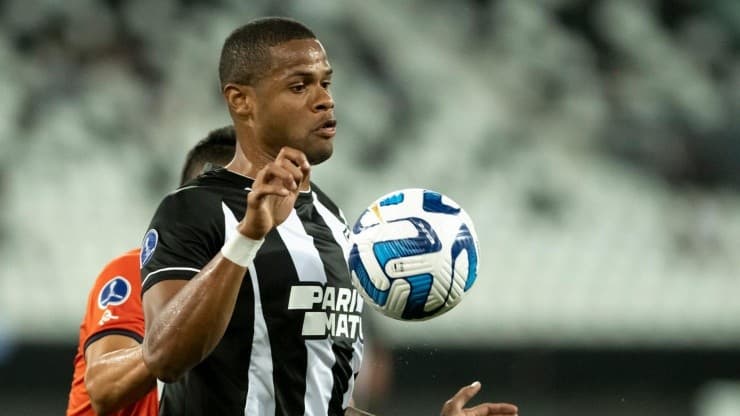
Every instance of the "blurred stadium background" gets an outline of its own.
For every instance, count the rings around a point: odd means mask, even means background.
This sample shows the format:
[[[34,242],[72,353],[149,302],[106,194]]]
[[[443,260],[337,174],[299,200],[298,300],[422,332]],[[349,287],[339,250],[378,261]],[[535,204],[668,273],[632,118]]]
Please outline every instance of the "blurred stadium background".
[[[62,415],[66,402],[78,329],[89,287],[100,268],[112,257],[138,244],[160,197],[174,187],[186,150],[209,130],[230,123],[217,87],[217,61],[222,41],[231,30],[255,16],[288,15],[307,23],[324,42],[335,70],[334,91],[340,125],[334,159],[315,169],[314,179],[338,201],[351,221],[377,196],[402,187],[427,187],[447,194],[468,210],[476,223],[482,250],[481,275],[463,303],[449,314],[426,323],[404,324],[371,315],[368,341],[383,347],[366,360],[372,376],[359,396],[371,411],[386,415],[437,415],[442,402],[462,385],[480,379],[485,385],[480,399],[517,402],[523,415],[740,416],[740,4],[737,0],[526,0],[408,1],[76,0],[0,0],[0,375],[0,413],[11,415]]]

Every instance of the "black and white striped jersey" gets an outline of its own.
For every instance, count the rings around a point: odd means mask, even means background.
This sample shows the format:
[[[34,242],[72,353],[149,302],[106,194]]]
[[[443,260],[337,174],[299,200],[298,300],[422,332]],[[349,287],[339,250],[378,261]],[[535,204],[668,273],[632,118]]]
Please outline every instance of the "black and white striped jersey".
[[[363,345],[361,321],[362,299],[351,284],[346,261],[348,250],[348,227],[339,209],[313,184],[312,191],[299,194],[293,211],[285,222],[268,234],[242,284],[232,317],[224,336],[213,352],[178,381],[164,386],[160,406],[160,415],[341,415],[349,404],[355,378],[360,368]],[[217,254],[246,212],[246,196],[254,180],[222,168],[204,174],[169,195],[163,200],[153,218],[144,240],[141,257],[143,292],[166,279],[190,279]]]

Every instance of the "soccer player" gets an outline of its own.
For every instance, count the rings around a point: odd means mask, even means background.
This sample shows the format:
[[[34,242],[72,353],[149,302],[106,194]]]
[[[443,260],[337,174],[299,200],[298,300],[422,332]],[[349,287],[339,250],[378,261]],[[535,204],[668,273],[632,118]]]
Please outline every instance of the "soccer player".
[[[339,209],[309,178],[311,166],[323,162],[332,155],[336,123],[333,100],[329,90],[333,73],[324,48],[310,29],[292,19],[268,18],[253,21],[233,31],[223,45],[219,66],[220,85],[237,134],[236,157],[223,169],[215,169],[163,198],[144,237],[142,252],[142,285],[146,332],[142,349],[144,362],[156,377],[165,381],[160,404],[161,415],[333,415],[358,414],[350,405],[353,384],[360,367],[363,345],[361,321],[362,299],[352,286],[346,262],[349,247],[347,223]],[[461,414],[464,397],[444,409],[446,415]],[[506,404],[499,414],[515,414],[516,408]]]
[[[158,406],[155,384],[155,379],[142,362],[140,345],[144,334],[144,319],[141,302],[140,257],[139,248],[128,252],[113,260],[105,267],[96,280],[88,297],[86,313],[80,326],[78,350],[74,360],[74,373],[66,416],[75,416],[100,414],[133,415],[156,415]],[[235,132],[230,126],[213,131],[189,151],[181,174],[181,185],[209,168],[211,164],[226,165],[233,157],[235,146]]]

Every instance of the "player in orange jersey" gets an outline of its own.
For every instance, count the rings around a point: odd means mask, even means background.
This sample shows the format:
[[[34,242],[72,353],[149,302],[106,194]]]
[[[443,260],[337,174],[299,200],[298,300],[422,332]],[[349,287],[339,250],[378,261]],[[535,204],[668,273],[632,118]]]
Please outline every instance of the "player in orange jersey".
[[[141,301],[140,248],[130,251],[111,261],[98,276],[89,294],[85,313],[80,329],[78,349],[74,361],[74,372],[66,416],[76,416],[102,414],[127,415],[158,415],[158,405],[155,377],[150,374],[142,359],[141,345],[145,327]],[[181,185],[214,165],[226,165],[235,153],[235,136],[233,128],[226,127],[212,132],[188,153],[181,175]]]

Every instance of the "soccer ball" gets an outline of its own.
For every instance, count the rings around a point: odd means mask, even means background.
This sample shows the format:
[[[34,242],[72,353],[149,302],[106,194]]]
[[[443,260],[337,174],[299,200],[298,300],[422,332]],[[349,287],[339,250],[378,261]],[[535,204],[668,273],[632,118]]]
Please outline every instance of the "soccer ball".
[[[437,192],[421,189],[404,189],[384,195],[369,206],[354,224],[350,237],[351,248],[348,263],[353,283],[366,302],[388,317],[401,320],[425,320],[441,315],[457,305],[476,280],[478,263],[478,239],[471,219],[461,207],[449,198]]]

